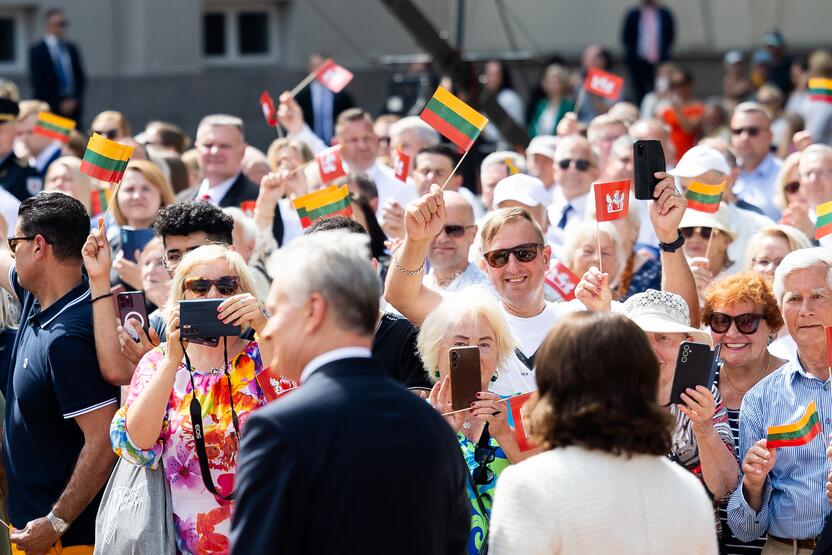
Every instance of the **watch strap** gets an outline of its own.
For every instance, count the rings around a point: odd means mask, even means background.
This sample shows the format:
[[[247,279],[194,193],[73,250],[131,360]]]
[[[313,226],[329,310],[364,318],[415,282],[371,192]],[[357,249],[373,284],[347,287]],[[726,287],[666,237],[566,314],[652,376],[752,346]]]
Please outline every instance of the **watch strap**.
[[[679,249],[685,242],[684,236],[682,234],[680,229],[676,240],[670,243],[659,242],[659,248],[663,251],[672,253]]]

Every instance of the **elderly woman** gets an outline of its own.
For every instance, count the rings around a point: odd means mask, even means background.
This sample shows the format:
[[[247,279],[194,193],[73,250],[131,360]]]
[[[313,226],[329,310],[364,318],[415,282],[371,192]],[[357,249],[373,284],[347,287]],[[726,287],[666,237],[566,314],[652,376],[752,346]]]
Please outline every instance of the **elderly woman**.
[[[592,267],[599,268],[600,263],[604,273],[610,274],[609,283],[617,284],[627,260],[621,242],[622,238],[614,225],[608,222],[599,223],[586,221],[570,232],[565,243],[563,257],[566,265],[575,276],[581,277]],[[600,242],[600,257],[598,250]]]
[[[141,269],[142,289],[145,294],[149,309],[154,307],[158,310],[162,308],[169,295],[171,278],[164,264],[164,246],[161,238],[155,237],[144,248],[139,259],[139,264]]]
[[[581,312],[563,317],[550,331],[539,352],[536,378],[540,396],[530,415],[533,436],[546,451],[504,471],[498,483],[492,519],[490,555],[539,555],[613,552],[626,555],[672,552],[716,554],[717,546],[708,499],[696,479],[663,457],[670,447],[671,419],[655,400],[661,373],[643,331],[619,314]]]
[[[761,275],[770,281],[773,280],[775,271],[786,255],[795,250],[812,247],[811,243],[802,232],[795,228],[787,225],[776,225],[761,229],[750,238],[746,245],[744,269],[753,271]]]
[[[487,291],[473,287],[454,293],[447,293],[439,306],[430,313],[421,326],[417,342],[418,349],[429,378],[434,383],[428,401],[443,414],[452,412],[452,396],[449,352],[452,347],[475,346],[479,348],[481,387],[469,411],[456,413],[446,417],[455,432],[472,477],[468,485],[472,514],[468,553],[473,555],[481,552],[486,542],[493,490],[500,473],[510,464],[523,459],[513,432],[507,422],[507,404],[498,396],[488,392],[488,386],[496,377],[497,367],[514,353],[514,338],[498,303]]]
[[[784,323],[781,313],[768,281],[760,275],[750,272],[732,276],[710,286],[706,291],[702,316],[704,323],[710,327],[714,342],[722,345],[720,356],[723,363],[716,378],[715,384],[725,405],[735,449],[739,450],[739,420],[740,408],[744,394],[762,379],[787,362],[774,356],[768,350],[768,346]],[[746,545],[732,536],[726,521],[725,512],[721,510],[722,535],[721,544],[725,546]],[[764,545],[764,537],[747,545],[760,548]],[[727,503],[721,503],[721,509],[725,509]]]
[[[739,468],[726,410],[717,389],[713,387],[698,386],[694,389],[689,388],[680,395],[685,404],[671,404],[670,399],[680,345],[685,341],[711,344],[711,336],[706,332],[689,326],[689,308],[680,296],[664,291],[650,290],[629,298],[624,305],[626,314],[646,333],[654,353],[659,362],[660,374],[658,393],[658,401],[675,419],[668,456],[700,478],[714,500],[720,501],[727,500],[737,483],[739,476]]]
[[[177,548],[183,554],[228,553],[230,549],[228,537],[233,504],[225,500],[232,492],[239,438],[251,413],[266,404],[268,396],[263,387],[271,387],[263,363],[272,359],[266,347],[237,335],[222,338],[216,347],[181,340],[179,300],[222,298],[217,319],[261,333],[267,321],[262,307],[252,293],[252,281],[242,256],[224,246],[208,244],[185,255],[175,271],[166,308],[168,324],[166,342],[146,354],[136,368],[125,404],[113,420],[110,433],[114,450],[124,461],[156,469],[162,461],[171,493]],[[189,407],[192,399],[199,401],[204,427],[204,446],[195,441]],[[210,473],[201,473],[197,449],[206,449]]]
[[[694,277],[700,299],[702,298],[705,289],[711,282],[739,271],[739,265],[728,258],[728,247],[736,237],[736,232],[732,229],[728,207],[723,203],[715,214],[690,209],[686,210],[679,225],[680,231],[685,239],[683,251],[689,261]]]
[[[71,156],[62,156],[50,164],[44,179],[44,191],[57,191],[62,192],[80,201],[84,206],[88,215],[95,216],[91,212],[91,196],[98,188],[91,178],[80,171],[81,159]]]

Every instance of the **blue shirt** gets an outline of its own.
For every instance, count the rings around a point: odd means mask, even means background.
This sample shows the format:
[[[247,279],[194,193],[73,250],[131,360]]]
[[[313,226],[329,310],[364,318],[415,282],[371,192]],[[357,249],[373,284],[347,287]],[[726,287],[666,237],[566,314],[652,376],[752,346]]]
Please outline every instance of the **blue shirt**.
[[[775,203],[776,191],[775,181],[780,169],[782,162],[772,154],[768,154],[754,169],[748,172],[742,171],[735,184],[733,190],[738,199],[758,208],[767,216],[778,222],[782,213]]]
[[[23,529],[29,521],[46,515],[57,501],[69,481],[84,443],[84,436],[74,417],[118,402],[118,388],[107,383],[100,374],[94,343],[89,285],[87,279],[44,310],[31,293],[20,287],[16,269],[12,266],[9,279],[21,304],[21,317],[19,329],[13,345],[10,366],[0,369],[0,387],[6,398],[5,425],[3,441],[3,454],[9,489],[8,503],[10,522],[15,528]],[[94,524],[100,497],[92,501],[61,538],[63,546],[94,544]]]
[[[728,505],[728,523],[737,538],[743,541],[751,541],[766,532],[777,537],[789,539],[807,539],[817,537],[822,530],[825,518],[832,508],[825,494],[825,485],[829,468],[823,438],[816,437],[807,445],[777,449],[775,464],[764,483],[762,508],[758,514],[749,506],[743,494],[742,481],[733,493]],[[742,462],[748,449],[757,441],[766,437],[768,427],[793,423],[800,419],[810,401],[815,401],[824,437],[828,437],[832,427],[832,398],[829,380],[822,380],[806,372],[798,361],[792,361],[759,382],[745,396],[741,406],[739,428],[740,458]]]

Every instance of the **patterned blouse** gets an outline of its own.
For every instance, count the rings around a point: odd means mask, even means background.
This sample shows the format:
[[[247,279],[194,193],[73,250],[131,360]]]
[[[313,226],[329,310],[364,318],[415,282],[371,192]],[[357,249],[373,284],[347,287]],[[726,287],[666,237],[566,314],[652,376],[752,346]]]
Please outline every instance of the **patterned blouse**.
[[[166,343],[143,356],[135,371],[125,404],[116,414],[110,428],[111,443],[116,454],[132,464],[155,468],[163,461],[165,478],[169,481],[178,552],[189,555],[230,553],[229,534],[232,502],[219,499],[206,490],[202,479],[194,439],[189,407],[193,392],[188,371],[182,363],[178,368],[159,437],[155,445],[149,451],[138,448],[130,438],[126,425],[126,418],[132,404],[164,361]],[[213,481],[221,495],[233,491],[238,442],[234,438],[227,380],[223,372],[202,372],[194,371],[194,382],[202,408],[205,442]],[[267,403],[267,397],[261,389],[256,378],[264,369],[257,343],[253,341],[230,361],[234,408],[238,415],[241,429],[252,412]],[[291,381],[269,379],[276,395],[295,387]]]
[[[480,498],[485,509],[485,514],[481,511],[477,498],[470,481],[468,482],[467,489],[471,506],[471,530],[467,550],[468,555],[476,555],[480,552],[488,530],[490,515],[493,502],[493,491],[500,474],[510,463],[506,455],[495,439],[491,436],[489,446],[496,448],[494,461],[488,464],[488,468],[494,473],[494,479],[486,484],[476,485]],[[458,433],[457,438],[470,473],[473,475],[474,470],[479,466],[475,459],[476,442],[473,442],[462,433]]]

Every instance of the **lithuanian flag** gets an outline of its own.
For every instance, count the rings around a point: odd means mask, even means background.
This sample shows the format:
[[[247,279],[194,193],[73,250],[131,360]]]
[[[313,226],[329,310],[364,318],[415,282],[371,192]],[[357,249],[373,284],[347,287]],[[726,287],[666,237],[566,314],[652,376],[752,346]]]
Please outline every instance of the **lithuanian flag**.
[[[95,132],[89,140],[80,168],[82,172],[94,178],[111,183],[118,183],[122,177],[134,148],[105,138]]]
[[[832,103],[832,79],[822,78],[814,78],[809,79],[808,90],[809,96],[811,100],[814,100]]]
[[[347,185],[332,185],[326,188],[297,198],[293,200],[293,205],[299,216],[304,229],[310,226],[319,218],[341,215],[348,217],[352,216],[352,206]]]
[[[35,126],[32,132],[66,143],[69,141],[71,132],[76,128],[76,121],[47,112],[40,112]]]
[[[470,148],[488,122],[487,118],[473,109],[461,100],[442,87],[438,88],[419,117],[447,138],[465,152]]]
[[[832,233],[832,200],[816,206],[816,234],[815,239],[818,240]]]
[[[802,417],[796,423],[779,426],[772,426],[768,427],[766,449],[781,447],[798,446],[807,444],[813,440],[821,431],[821,426],[817,412],[815,402],[811,401],[807,407]]]
[[[102,187],[91,190],[90,209],[93,215],[101,214],[106,212],[111,201],[112,193],[112,187],[108,184],[102,186]]]
[[[688,200],[688,208],[708,213],[714,213],[718,212],[726,184],[725,182],[718,185],[709,185],[693,181],[689,186],[685,196]]]

